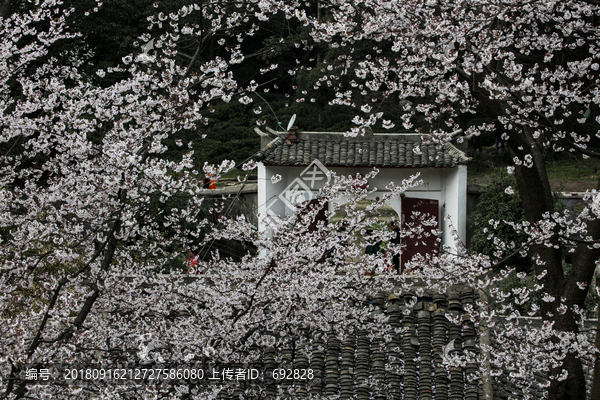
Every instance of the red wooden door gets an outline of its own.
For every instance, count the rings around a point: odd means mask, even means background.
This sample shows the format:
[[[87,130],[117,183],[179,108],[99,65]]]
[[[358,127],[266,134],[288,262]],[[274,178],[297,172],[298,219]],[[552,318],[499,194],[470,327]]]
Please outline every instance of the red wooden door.
[[[402,227],[407,228],[420,225],[424,214],[425,219],[429,219],[433,216],[436,222],[435,226],[423,226],[424,230],[422,234],[404,237],[402,239],[402,243],[406,245],[401,255],[401,261],[400,272],[406,271],[405,264],[418,254],[425,256],[427,254],[433,254],[438,250],[438,246],[436,242],[437,237],[431,232],[438,227],[439,222],[438,213],[439,208],[438,200],[410,198],[404,197],[401,204],[402,216]]]

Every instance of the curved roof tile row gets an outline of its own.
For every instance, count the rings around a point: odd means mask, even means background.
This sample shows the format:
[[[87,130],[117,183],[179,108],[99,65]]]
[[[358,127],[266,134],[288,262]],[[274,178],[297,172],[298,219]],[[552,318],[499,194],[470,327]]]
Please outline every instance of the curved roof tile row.
[[[304,132],[298,142],[287,142],[284,136],[277,137],[257,153],[258,159],[268,165],[297,166],[309,165],[313,160],[317,159],[327,166],[368,167],[454,167],[459,164],[465,164],[470,160],[464,153],[449,143],[443,145],[435,144],[423,144],[420,135],[410,134],[376,134],[369,137],[348,137],[341,133],[320,133]]]
[[[304,399],[309,397],[347,399],[459,399],[474,400],[484,397],[478,379],[470,380],[478,370],[478,365],[469,362],[463,367],[446,367],[441,356],[451,347],[450,356],[471,352],[473,358],[478,352],[479,335],[474,323],[464,308],[475,306],[477,295],[472,288],[465,287],[460,290],[445,294],[425,294],[421,298],[412,293],[401,297],[382,294],[369,302],[375,306],[375,313],[385,313],[389,318],[388,323],[396,333],[387,338],[379,337],[362,329],[354,329],[340,341],[335,332],[325,333],[307,332],[307,337],[300,341],[296,349],[265,349],[261,369],[268,372],[279,368],[292,369],[312,369],[311,379],[299,379],[249,382],[248,389],[253,388],[257,398],[273,399],[277,398]],[[239,388],[221,392],[222,399],[233,399],[239,392]],[[307,339],[309,351],[299,349],[306,349]]]

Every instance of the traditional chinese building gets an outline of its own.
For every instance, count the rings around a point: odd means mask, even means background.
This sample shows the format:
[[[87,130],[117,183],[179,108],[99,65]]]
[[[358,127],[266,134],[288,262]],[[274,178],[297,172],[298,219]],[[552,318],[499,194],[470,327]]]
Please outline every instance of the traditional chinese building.
[[[263,132],[257,128],[257,132],[262,138],[262,149],[256,154],[260,163],[258,169],[258,214],[275,216],[290,215],[295,212],[291,195],[303,191],[307,200],[313,199],[321,188],[330,180],[330,172],[346,176],[360,174],[364,176],[376,167],[381,171],[369,183],[369,187],[378,189],[368,197],[374,199],[385,194],[388,183],[395,182],[398,186],[405,179],[417,173],[424,183],[405,192],[405,196],[392,199],[388,204],[406,221],[414,211],[421,211],[436,216],[443,232],[440,244],[455,247],[450,226],[450,222],[462,240],[466,236],[467,178],[467,164],[470,159],[457,145],[450,143],[441,145],[427,141],[427,135],[399,133],[374,133],[368,127],[364,136],[349,137],[342,133],[306,132],[287,132],[281,133],[270,130]],[[415,246],[409,246],[408,252],[422,250]],[[342,198],[336,201],[342,206],[347,200]],[[281,179],[274,183],[271,178],[279,175]],[[259,229],[267,229],[266,224],[259,224]],[[328,204],[328,210],[335,206]],[[405,253],[405,258],[411,254]]]

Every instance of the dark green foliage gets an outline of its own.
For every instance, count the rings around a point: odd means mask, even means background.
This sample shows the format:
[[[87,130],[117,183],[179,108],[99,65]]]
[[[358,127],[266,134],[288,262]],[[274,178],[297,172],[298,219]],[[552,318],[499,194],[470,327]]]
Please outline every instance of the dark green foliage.
[[[178,158],[185,152],[189,151],[188,143],[192,142],[195,164],[200,172],[205,161],[211,164],[218,164],[224,160],[235,160],[238,164],[250,157],[260,149],[260,137],[253,131],[258,117],[251,109],[256,108],[256,104],[243,105],[236,101],[230,103],[222,103],[211,108],[213,112],[205,112],[210,123],[197,131],[181,131],[164,142],[170,149],[165,155],[172,159]],[[175,144],[178,138],[184,145],[180,147]],[[268,107],[263,106],[263,110]],[[274,127],[274,123],[269,125]]]
[[[527,240],[527,236],[523,233],[518,233],[509,225],[502,221],[506,221],[519,223],[524,220],[524,213],[522,203],[516,187],[516,179],[510,175],[503,175],[491,181],[481,194],[473,219],[476,230],[471,240],[471,250],[496,258],[494,254],[498,247],[487,237],[492,233],[507,244],[514,243],[517,249]],[[504,265],[515,266],[518,271],[529,272],[532,266],[529,258],[517,254],[506,261]],[[496,221],[501,221],[495,231],[489,223],[492,219]],[[511,195],[504,192],[510,185],[516,193]]]
[[[532,313],[532,305],[540,305],[540,292],[535,290],[538,282],[532,274],[522,277],[517,276],[518,272],[513,270],[507,277],[499,283],[499,286],[502,291],[506,293],[511,293],[512,306],[524,316],[528,315],[531,316],[535,315],[539,316],[539,312]],[[526,301],[520,295],[522,288],[526,288],[529,295]]]
[[[175,137],[167,142],[170,148],[167,157],[178,157],[183,149],[187,149],[187,145],[191,140],[197,167],[201,168],[205,161],[211,164],[218,164],[225,159],[232,160],[239,164],[252,157],[260,148],[260,138],[253,128],[258,127],[264,131],[266,126],[282,132],[286,127],[292,115],[297,114],[296,123],[300,130],[307,131],[345,131],[351,129],[352,110],[343,106],[323,107],[313,103],[299,103],[291,101],[282,94],[249,95],[254,101],[246,106],[234,100],[229,103],[221,103],[212,107],[212,112],[206,112],[209,124],[196,132],[179,132],[176,137],[181,138],[184,146],[180,148],[175,145]],[[261,107],[260,115],[253,112]],[[257,126],[257,120],[265,125]]]
[[[243,64],[230,66],[241,90],[255,79],[260,85],[255,93],[246,93],[255,100],[249,105],[240,104],[235,96],[229,104],[215,98],[203,113],[209,124],[186,132],[179,132],[164,142],[170,148],[165,157],[176,159],[189,150],[187,144],[191,141],[196,165],[199,171],[204,163],[217,164],[227,158],[239,164],[249,158],[260,148],[260,138],[254,131],[258,120],[266,126],[279,130],[285,127],[293,114],[297,114],[296,126],[305,131],[346,131],[353,127],[352,119],[356,115],[366,116],[360,110],[361,104],[368,103],[371,99],[359,99],[353,107],[329,105],[341,88],[347,90],[352,75],[340,75],[340,70],[346,62],[337,58],[348,53],[348,48],[332,49],[317,44],[309,53],[296,47],[295,43],[302,39],[311,40],[307,30],[300,22],[286,20],[282,13],[265,23],[261,22],[261,28],[251,39],[243,42],[242,49],[246,57]],[[48,51],[65,65],[77,64],[85,79],[99,86],[108,86],[128,77],[127,73],[108,73],[102,78],[95,73],[122,64],[122,58],[129,54],[140,54],[143,42],[138,38],[148,31],[148,16],[161,12],[167,14],[186,4],[193,4],[193,0],[107,0],[95,11],[96,2],[91,0],[66,0],[61,8],[75,10],[68,18],[69,31],[82,33],[79,37],[58,41]],[[233,32],[219,32],[212,38],[203,42],[193,72],[197,71],[199,65],[218,56],[226,58],[229,53],[216,41],[223,38],[228,45],[238,43]],[[195,39],[182,41],[178,50],[178,64],[186,65],[200,42]],[[373,112],[387,111],[395,124],[394,132],[403,128],[393,114],[400,114],[399,108],[375,103]],[[325,73],[342,78],[332,78],[332,85],[324,84],[316,90],[313,82]],[[26,2],[18,1],[13,4],[13,12],[22,11],[32,5]],[[372,51],[372,46],[364,43],[355,49],[361,56]],[[155,36],[171,30],[166,23],[162,28],[154,27],[151,33]],[[200,21],[196,13],[189,17],[189,23],[210,25],[210,21]],[[262,74],[261,68],[276,63],[279,68]],[[98,142],[103,137],[99,131],[98,136],[89,139]],[[317,13],[316,2],[308,12]],[[256,21],[252,18],[247,23],[249,28]],[[253,113],[259,106],[263,109],[260,114]],[[15,96],[19,95],[19,88],[15,84]],[[327,66],[336,67],[328,73]],[[295,75],[287,74],[291,70],[296,70]],[[177,138],[184,146],[178,146]],[[300,103],[297,98],[305,98]]]
[[[182,216],[178,210],[183,210],[187,208],[188,203],[191,199],[189,194],[182,193],[168,198],[166,202],[161,201],[161,193],[154,193],[150,198],[146,213],[140,219],[140,224],[149,224],[160,227],[160,231],[161,239],[167,239],[171,240],[179,236],[182,230],[192,229],[196,223],[188,221],[201,221],[209,216],[209,204],[204,203],[198,214],[190,218]],[[172,258],[164,267],[163,273],[169,273],[174,271],[185,272],[185,255],[189,249],[195,249],[200,247],[205,235],[209,229],[207,226],[202,226],[201,235],[197,237],[189,235],[182,238],[181,242],[175,242],[166,249],[173,254],[179,254],[179,256]],[[140,252],[136,251],[131,254],[135,257],[144,262],[144,256]],[[139,245],[141,240],[146,240],[140,237],[132,240],[129,245]],[[173,217],[177,222],[173,224]]]

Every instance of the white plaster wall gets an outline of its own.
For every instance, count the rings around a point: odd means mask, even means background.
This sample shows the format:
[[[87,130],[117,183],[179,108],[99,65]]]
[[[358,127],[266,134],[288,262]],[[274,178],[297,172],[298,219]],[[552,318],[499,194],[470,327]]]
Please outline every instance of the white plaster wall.
[[[266,180],[266,168],[263,163],[259,163],[257,168],[258,176],[257,186],[258,186],[257,200],[258,204],[258,210],[257,210],[259,217],[258,221],[258,225],[259,231],[265,231],[266,227],[263,220],[262,220],[261,216],[265,214],[266,210],[266,201],[268,194],[269,189]]]
[[[458,168],[458,207],[459,213],[457,219],[457,226],[458,234],[461,240],[466,244],[466,237],[467,215],[467,165],[459,165]]]
[[[444,208],[443,219],[443,244],[456,248],[450,227],[450,223],[456,231],[460,239],[464,241],[466,236],[466,215],[467,185],[467,168],[464,164],[460,166],[446,170],[444,204]],[[448,215],[451,219],[447,220]]]
[[[388,168],[381,168],[377,176],[369,181],[369,190],[376,188],[379,190],[368,195],[368,199],[374,200],[378,197],[382,197],[386,192],[390,192],[385,187],[391,182],[395,182],[398,186],[403,179],[407,179],[412,175],[424,171],[416,170],[403,170]],[[335,167],[330,169],[338,176],[356,176],[357,172],[364,176],[373,170],[369,168],[343,168]],[[401,200],[399,196],[391,199],[388,203],[400,216],[401,213]],[[349,196],[343,196],[334,202],[340,205],[347,204]],[[433,186],[425,185],[421,185],[414,190],[421,191],[427,190],[435,186],[435,183]],[[330,203],[329,209],[333,210],[333,204]]]
[[[385,187],[392,181],[400,185],[403,179],[408,179],[411,175],[420,174],[417,180],[423,180],[423,184],[405,191],[406,196],[413,198],[433,199],[438,200],[439,204],[438,214],[442,230],[442,244],[455,247],[446,216],[451,215],[453,224],[461,238],[465,238],[466,228],[466,179],[467,167],[462,165],[455,168],[406,169],[388,168],[380,168],[376,177],[369,182],[369,189],[377,188],[377,191],[369,195],[368,199],[374,199],[388,191]],[[259,213],[265,215],[268,209],[279,215],[290,215],[294,212],[287,207],[278,197],[307,167],[290,167],[265,166],[259,162],[258,173],[258,195]],[[359,173],[363,176],[370,172],[373,168],[339,167],[328,168],[337,175],[354,176]],[[398,214],[401,214],[401,200],[399,196],[388,203]],[[315,193],[324,186],[325,180],[316,182],[313,189]],[[282,175],[282,180],[272,184],[271,177],[277,174]],[[342,205],[348,202],[347,197],[341,197],[334,202]],[[268,229],[263,223],[259,223],[259,229],[263,230]],[[331,202],[328,209],[334,209]]]
[[[281,174],[280,168],[264,166],[261,162],[258,167],[258,214],[262,216],[266,215],[268,210],[269,210],[278,215],[285,215],[285,204],[279,200],[278,196],[286,188],[286,177],[279,182],[275,183],[271,181],[272,176],[278,173]],[[267,227],[261,217],[259,219],[259,230],[263,231],[267,229]]]

